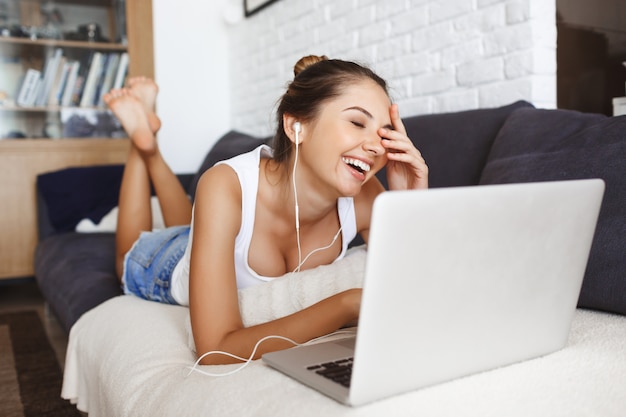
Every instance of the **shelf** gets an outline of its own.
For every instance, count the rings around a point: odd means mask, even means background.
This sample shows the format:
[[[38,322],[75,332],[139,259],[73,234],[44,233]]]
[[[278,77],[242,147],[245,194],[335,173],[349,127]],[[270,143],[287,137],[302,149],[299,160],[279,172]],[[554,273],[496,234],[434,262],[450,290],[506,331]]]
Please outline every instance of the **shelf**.
[[[113,0],[56,0],[56,3],[62,4],[75,5],[89,6],[104,7],[109,7],[113,4]],[[39,3],[46,3],[50,0],[29,0],[30,2]]]
[[[70,153],[79,152],[85,152],[93,161],[103,160],[108,162],[109,160],[103,153],[96,157],[95,155],[100,153],[91,151],[121,152],[123,156],[123,161],[125,161],[126,153],[130,144],[128,138],[92,138],[72,138],[52,139],[46,138],[0,139],[0,149],[4,152],[19,152],[27,155],[35,153],[39,153],[44,155],[56,152],[66,152]],[[118,158],[117,154],[113,159]]]
[[[121,137],[121,128],[110,129],[109,123],[99,123],[112,116],[107,107],[54,106],[21,107],[16,104],[18,90],[28,69],[34,69],[45,75],[46,64],[57,48],[62,50],[64,60],[90,64],[88,60],[91,53],[128,55],[128,77],[143,75],[154,79],[152,0],[127,0],[123,2],[112,0],[12,0],[19,12],[19,25],[29,28],[46,28],[46,15],[41,13],[58,6],[65,18],[61,30],[74,34],[84,22],[94,22],[102,27],[102,36],[114,41],[123,37],[128,40],[123,42],[94,42],[74,40],[74,35],[67,35],[68,40],[21,37],[0,36],[0,89],[3,93],[0,99],[0,134],[11,138],[0,139],[0,201],[12,202],[0,206],[0,281],[6,278],[33,276],[33,256],[38,242],[36,181],[39,174],[69,167],[125,163],[132,141]],[[63,119],[66,114],[84,116],[88,124],[93,126],[94,120],[83,113],[97,113],[97,125],[104,129],[90,130],[79,120],[77,133],[85,135],[79,138],[42,138],[47,133],[54,137],[60,127],[71,128]],[[13,138],[13,133],[21,133],[29,138]],[[52,85],[61,79],[58,68]],[[82,73],[83,80],[90,75]]]
[[[106,107],[78,107],[74,106],[68,107],[59,106],[41,107],[32,107],[10,106],[4,106],[0,105],[0,112],[19,112],[42,113],[56,113],[60,112],[65,109],[72,110],[91,110],[104,112],[109,111]]]
[[[128,138],[124,137],[89,137],[75,138],[65,137],[57,138],[35,137],[27,137],[25,138],[0,138],[0,150],[4,151],[17,149],[20,150],[29,149],[34,146],[42,147],[41,142],[49,142],[49,147],[53,150],[58,149],[64,149],[64,145],[59,145],[60,142],[69,143],[81,142],[88,143],[87,147],[97,148],[92,144],[95,142],[101,142],[128,141]],[[119,145],[123,147],[127,145]],[[104,151],[108,151],[107,147]]]
[[[127,46],[123,44],[117,43],[92,42],[80,41],[73,41],[49,39],[38,39],[34,40],[27,38],[5,37],[0,37],[0,46],[4,45],[13,46],[44,47],[57,47],[94,50],[111,51],[127,51]]]

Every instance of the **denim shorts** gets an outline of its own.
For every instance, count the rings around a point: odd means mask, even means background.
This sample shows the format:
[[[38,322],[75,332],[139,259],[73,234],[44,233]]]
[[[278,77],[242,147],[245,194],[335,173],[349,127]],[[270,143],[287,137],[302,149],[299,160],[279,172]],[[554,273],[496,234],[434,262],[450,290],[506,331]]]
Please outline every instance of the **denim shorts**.
[[[177,304],[171,294],[171,278],[174,269],[186,250],[189,237],[190,226],[177,226],[150,232],[142,232],[139,238],[125,257],[122,282],[124,283],[124,293],[132,294],[144,299],[169,304]]]

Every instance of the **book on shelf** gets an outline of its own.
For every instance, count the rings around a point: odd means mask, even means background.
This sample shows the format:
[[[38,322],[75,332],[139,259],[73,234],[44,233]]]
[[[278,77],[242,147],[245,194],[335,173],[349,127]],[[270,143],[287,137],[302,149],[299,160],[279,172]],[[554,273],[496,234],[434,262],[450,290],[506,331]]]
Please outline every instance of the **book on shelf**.
[[[40,89],[34,104],[36,106],[43,106],[47,105],[51,88],[55,80],[61,60],[63,52],[59,47],[51,53],[46,61]]]
[[[17,98],[16,102],[19,106],[28,107],[32,106],[37,96],[39,84],[40,82],[41,72],[35,69],[28,69],[21,84],[21,86]]]
[[[125,79],[128,71],[129,59],[128,53],[125,52],[121,54],[120,59],[116,73],[115,79],[112,88],[117,89],[122,88],[124,85]]]
[[[99,108],[104,106],[103,96],[112,89],[116,74],[119,65],[120,59],[120,54],[116,53],[111,53],[108,57],[107,64],[104,75],[104,78],[98,90],[97,97],[97,102],[96,104]]]
[[[89,107],[93,106],[97,86],[104,63],[105,55],[100,52],[95,52],[87,76],[82,94],[80,100],[80,107]]]
[[[49,106],[58,106],[59,104],[58,94],[61,87],[61,85],[64,81],[63,79],[66,74],[67,70],[67,62],[66,58],[62,56],[57,67],[57,70],[50,88],[48,96],[45,104]]]
[[[93,57],[89,67],[89,72],[85,80],[83,90],[80,96],[80,107],[104,107],[103,95],[115,87],[115,83],[118,75],[123,79],[126,73],[129,59],[123,60],[123,54],[117,53],[100,53],[96,52]]]
[[[60,71],[61,71],[58,83],[55,85],[48,104],[53,105],[60,106],[62,103],[63,95],[68,82],[72,66],[72,61],[67,60],[64,58],[65,61]]]
[[[72,61],[70,64],[70,68],[65,86],[61,100],[60,105],[67,107],[72,105],[73,94],[75,90],[78,75],[80,67],[80,61]]]
[[[63,55],[62,49],[58,48],[49,54],[42,71],[32,68],[27,70],[18,92],[18,97],[16,101],[20,106],[83,107],[104,107],[103,95],[112,89],[123,87],[128,68],[128,54],[116,52],[108,53],[96,51],[90,51],[78,59],[69,59]]]
[[[74,84],[70,106],[79,106],[85,85],[86,81],[93,59],[95,53],[91,51],[82,57],[80,61],[79,70],[76,80]]]

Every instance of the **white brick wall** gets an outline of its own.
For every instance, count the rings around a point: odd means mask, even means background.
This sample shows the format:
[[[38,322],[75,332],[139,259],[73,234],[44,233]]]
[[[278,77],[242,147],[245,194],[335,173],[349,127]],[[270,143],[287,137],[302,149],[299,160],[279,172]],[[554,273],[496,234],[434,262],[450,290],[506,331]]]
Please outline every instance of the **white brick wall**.
[[[393,101],[398,102],[402,116],[498,106],[524,98],[539,107],[555,108],[556,104],[556,49],[555,2],[547,0],[281,0],[261,12],[230,28],[231,120],[233,128],[257,134],[270,134],[274,128],[273,113],[276,102],[293,76],[292,67],[301,56],[311,54],[325,54],[333,58],[356,60],[368,65],[388,81]]]

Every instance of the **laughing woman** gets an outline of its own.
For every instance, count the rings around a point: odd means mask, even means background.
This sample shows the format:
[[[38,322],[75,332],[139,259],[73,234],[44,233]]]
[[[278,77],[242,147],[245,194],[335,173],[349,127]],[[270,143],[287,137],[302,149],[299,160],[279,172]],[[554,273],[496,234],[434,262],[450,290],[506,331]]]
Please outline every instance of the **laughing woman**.
[[[126,291],[146,299],[189,306],[194,339],[198,355],[208,351],[224,351],[247,358],[259,340],[270,335],[280,335],[301,343],[336,330],[358,318],[361,295],[360,288],[344,291],[286,317],[251,327],[244,327],[239,310],[238,290],[266,282],[290,272],[305,270],[329,264],[344,256],[349,243],[359,233],[367,243],[372,205],[377,195],[385,190],[374,175],[386,165],[389,188],[393,190],[428,188],[428,169],[421,155],[407,136],[396,105],[391,103],[385,81],[369,69],[352,62],[311,56],[300,59],[294,69],[295,77],[280,100],[277,111],[277,129],[271,147],[263,145],[250,152],[217,164],[203,174],[198,184],[193,209],[177,180],[160,155],[155,135],[161,123],[153,112],[157,86],[145,79],[134,79],[127,90],[111,91],[105,100],[122,123],[133,143],[122,182],[117,237],[118,273]],[[157,193],[168,229],[142,234],[151,229],[150,188],[152,182]],[[288,341],[274,339],[263,342],[256,351],[255,359],[267,352],[292,347]],[[203,359],[203,364],[229,363],[235,361],[228,356],[214,355]]]

